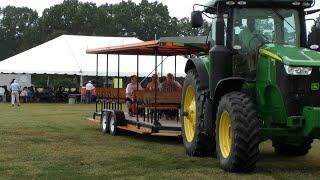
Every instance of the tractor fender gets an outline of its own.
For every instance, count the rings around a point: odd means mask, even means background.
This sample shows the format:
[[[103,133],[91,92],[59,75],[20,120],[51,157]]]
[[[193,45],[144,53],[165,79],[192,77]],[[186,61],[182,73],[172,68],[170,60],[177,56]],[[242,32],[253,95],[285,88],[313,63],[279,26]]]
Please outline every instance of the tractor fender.
[[[241,91],[243,86],[243,84],[247,81],[243,78],[239,77],[228,77],[230,78],[226,78],[219,81],[215,89],[215,91],[212,99],[214,104],[217,105],[218,105],[219,101],[220,101],[221,97],[228,93],[235,91]]]
[[[209,88],[209,75],[207,71],[203,62],[199,60],[192,59],[188,59],[185,69],[185,72],[186,74],[189,70],[194,69],[196,70],[199,76],[200,80],[200,88],[201,90],[205,90]]]

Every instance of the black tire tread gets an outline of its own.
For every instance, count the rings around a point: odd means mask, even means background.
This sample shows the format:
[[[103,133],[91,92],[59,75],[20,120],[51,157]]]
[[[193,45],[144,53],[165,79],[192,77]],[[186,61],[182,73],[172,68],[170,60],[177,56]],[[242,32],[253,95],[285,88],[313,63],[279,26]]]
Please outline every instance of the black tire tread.
[[[204,117],[202,113],[197,113],[197,117],[196,130],[194,138],[191,145],[187,141],[184,134],[184,127],[182,127],[182,135],[184,144],[186,149],[186,153],[190,156],[207,156],[213,154],[214,150],[214,137],[207,136],[203,131],[203,121],[202,123],[203,117]],[[202,111],[204,102],[203,104],[202,102],[201,95],[200,83],[200,79],[195,69],[192,69],[187,72],[186,80],[187,78],[191,78],[193,79],[195,83],[196,95],[196,106],[197,112]],[[181,114],[181,120],[183,126],[183,117]],[[184,84],[183,88],[186,88],[189,84],[188,85]],[[183,107],[183,102],[184,100],[182,97],[182,105]]]
[[[259,126],[260,122],[256,106],[253,102],[250,97],[240,92],[232,92],[223,96],[220,101],[219,104],[217,116],[217,124],[220,119],[219,115],[224,111],[223,106],[228,106],[230,109],[229,114],[232,122],[234,140],[231,148],[231,152],[225,163],[221,165],[221,159],[224,156],[220,155],[218,157],[221,166],[224,170],[232,172],[250,172],[254,170],[257,161],[259,156],[259,145],[260,141],[258,133],[259,133]],[[216,151],[220,153],[220,148],[218,144],[219,140],[217,135],[217,149]],[[218,126],[215,132],[219,132]]]

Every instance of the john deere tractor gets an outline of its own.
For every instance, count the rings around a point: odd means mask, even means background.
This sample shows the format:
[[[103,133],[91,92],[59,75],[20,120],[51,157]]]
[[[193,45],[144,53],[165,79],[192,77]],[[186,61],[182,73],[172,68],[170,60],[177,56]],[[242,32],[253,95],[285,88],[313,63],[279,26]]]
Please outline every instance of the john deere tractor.
[[[307,154],[314,139],[320,138],[320,53],[311,49],[315,47],[307,43],[306,22],[306,14],[319,12],[318,10],[310,11],[304,10],[314,5],[314,0],[213,0],[203,6],[203,11],[193,11],[191,18],[193,27],[201,27],[203,23],[202,14],[212,16],[212,27],[207,39],[207,43],[210,48],[209,52],[202,53],[189,59],[185,68],[186,76],[183,89],[181,118],[183,142],[187,153],[192,156],[215,154],[223,170],[234,172],[249,172],[255,169],[259,154],[259,144],[263,141],[271,139],[275,152],[289,156],[302,156]]]

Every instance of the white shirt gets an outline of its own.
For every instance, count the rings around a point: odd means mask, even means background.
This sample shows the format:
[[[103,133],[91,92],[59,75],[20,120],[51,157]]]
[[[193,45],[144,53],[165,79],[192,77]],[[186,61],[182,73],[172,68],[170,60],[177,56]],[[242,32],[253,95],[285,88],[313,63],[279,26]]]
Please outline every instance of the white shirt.
[[[16,82],[15,82],[11,84],[10,87],[11,91],[14,92],[18,92],[20,88],[20,85]]]
[[[134,91],[138,90],[137,89],[137,84],[135,84],[129,83],[126,88],[126,97],[132,100],[133,100],[133,99],[134,93],[133,95]],[[143,89],[139,83],[139,90],[143,90]]]
[[[90,90],[91,91],[94,87],[91,83],[87,83],[86,86],[86,90],[89,91]]]

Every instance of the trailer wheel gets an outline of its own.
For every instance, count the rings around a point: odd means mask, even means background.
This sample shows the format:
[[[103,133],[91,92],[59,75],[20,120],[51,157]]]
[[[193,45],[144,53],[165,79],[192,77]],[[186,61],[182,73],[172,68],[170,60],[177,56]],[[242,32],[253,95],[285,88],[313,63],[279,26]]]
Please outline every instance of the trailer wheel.
[[[117,127],[119,123],[119,121],[113,112],[109,117],[109,131],[111,135],[115,136],[119,135],[119,129]]]
[[[198,75],[195,70],[188,71],[184,82],[183,89],[181,107],[181,116],[180,116],[182,124],[182,134],[184,146],[188,155],[193,156],[201,156],[211,154],[214,152],[208,152],[212,149],[209,143],[215,140],[208,140],[203,132],[203,112],[202,114],[203,108],[203,100],[201,99],[200,80]]]
[[[239,92],[232,92],[223,96],[220,101],[217,112],[216,125],[216,147],[217,157],[219,161],[221,168],[227,171],[234,172],[249,172],[255,170],[255,165],[258,159],[259,151],[259,143],[260,143],[258,135],[259,127],[259,120],[257,111],[255,106],[251,99],[243,93]]]
[[[276,153],[287,156],[293,156],[291,157],[298,156],[303,156],[307,154],[311,148],[313,141],[312,139],[306,139],[301,143],[297,145],[292,145],[280,140],[273,140],[272,142],[272,146],[273,146]]]
[[[107,114],[107,112],[103,112],[102,114],[101,125],[101,130],[103,134],[106,134],[110,132],[109,129],[109,118]]]

